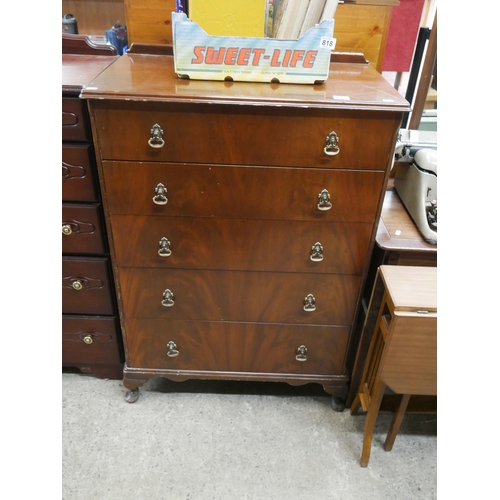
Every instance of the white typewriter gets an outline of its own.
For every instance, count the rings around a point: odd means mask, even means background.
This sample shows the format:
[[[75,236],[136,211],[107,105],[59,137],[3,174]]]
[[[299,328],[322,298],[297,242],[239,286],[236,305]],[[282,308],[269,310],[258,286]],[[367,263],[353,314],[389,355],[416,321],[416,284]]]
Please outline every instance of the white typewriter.
[[[437,141],[435,132],[424,132],[416,130],[401,130],[395,150],[395,160],[398,164],[394,180],[394,187],[402,202],[416,225],[422,236],[428,243],[437,244]]]

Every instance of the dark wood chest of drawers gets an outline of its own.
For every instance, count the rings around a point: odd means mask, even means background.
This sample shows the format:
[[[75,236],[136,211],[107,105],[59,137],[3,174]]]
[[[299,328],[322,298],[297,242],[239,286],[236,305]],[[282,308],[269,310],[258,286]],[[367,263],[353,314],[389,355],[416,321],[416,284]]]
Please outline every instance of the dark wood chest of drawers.
[[[123,350],[119,325],[107,234],[105,229],[99,184],[87,102],[79,97],[82,89],[117,58],[112,56],[63,54],[62,65],[62,282],[62,365],[66,367],[77,367],[80,371],[101,377],[121,379],[123,375]]]
[[[128,53],[97,78],[81,95],[89,99],[105,213],[115,271],[126,356],[124,383],[129,401],[135,401],[138,389],[149,377],[282,381],[292,384],[321,383],[327,392],[337,397],[345,397],[349,378],[345,360],[354,350],[350,344],[352,324],[366,272],[401,117],[408,109],[406,101],[366,63],[332,62],[330,77],[324,85],[313,86],[191,81],[176,78],[171,56]]]

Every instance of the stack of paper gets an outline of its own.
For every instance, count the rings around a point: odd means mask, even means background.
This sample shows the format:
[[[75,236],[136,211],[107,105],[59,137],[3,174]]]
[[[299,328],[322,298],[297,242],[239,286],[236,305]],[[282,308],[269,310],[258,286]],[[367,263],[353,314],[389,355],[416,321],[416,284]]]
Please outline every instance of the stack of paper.
[[[325,19],[333,19],[339,0],[269,0],[274,2],[272,11],[273,15],[272,32],[270,36],[280,39],[296,39],[302,36],[311,28]]]

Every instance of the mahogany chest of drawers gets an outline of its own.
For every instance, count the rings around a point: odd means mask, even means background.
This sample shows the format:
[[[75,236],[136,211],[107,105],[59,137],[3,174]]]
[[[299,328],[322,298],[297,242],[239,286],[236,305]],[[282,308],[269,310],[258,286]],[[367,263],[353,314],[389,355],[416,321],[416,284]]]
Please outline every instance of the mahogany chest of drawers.
[[[109,249],[104,222],[87,102],[79,97],[82,88],[117,59],[111,55],[63,54],[62,65],[62,276],[62,366],[75,367],[84,372],[107,378],[121,379],[123,375],[123,350],[118,322],[117,308],[109,254]],[[63,48],[66,41],[63,37]]]
[[[330,76],[325,84],[313,86],[276,84],[191,81],[176,78],[172,56],[129,53],[103,72],[81,95],[89,100],[107,228],[109,234],[125,348],[124,385],[129,389],[126,398],[130,403],[138,398],[138,388],[153,376],[179,380],[198,378],[289,382],[293,385],[317,383],[338,399],[346,396],[349,379],[345,360],[355,350],[350,333],[365,276],[401,119],[409,104],[367,63],[332,62]]]

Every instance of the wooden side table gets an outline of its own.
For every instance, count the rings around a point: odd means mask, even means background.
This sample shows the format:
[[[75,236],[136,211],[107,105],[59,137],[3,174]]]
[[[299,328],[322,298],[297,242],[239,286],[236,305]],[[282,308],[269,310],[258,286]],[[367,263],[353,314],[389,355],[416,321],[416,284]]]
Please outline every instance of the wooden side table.
[[[398,432],[411,395],[437,396],[437,267],[391,266],[384,266],[379,267],[376,279],[384,288],[383,298],[378,310],[377,322],[370,346],[360,388],[351,408],[351,414],[356,414],[361,406],[367,413],[365,425],[361,466],[366,467],[369,460],[373,431],[386,387],[403,396],[394,414],[384,446],[385,451],[390,451]],[[369,309],[375,305],[370,303]]]
[[[377,317],[378,310],[383,294],[383,286],[376,286],[375,280],[378,268],[382,265],[437,267],[437,245],[429,244],[423,239],[395,190],[393,186],[393,179],[390,178],[386,191],[367,277],[366,283],[363,290],[361,302],[357,312],[355,331],[353,338],[354,343],[357,347],[356,353],[347,362],[348,369],[350,374],[350,385],[346,402],[347,408],[351,405],[358,392],[359,387]],[[435,409],[435,398],[415,396],[411,398],[408,411],[431,412]],[[385,396],[382,406],[392,410],[395,399]],[[376,304],[369,313],[368,306],[370,300]]]

